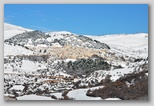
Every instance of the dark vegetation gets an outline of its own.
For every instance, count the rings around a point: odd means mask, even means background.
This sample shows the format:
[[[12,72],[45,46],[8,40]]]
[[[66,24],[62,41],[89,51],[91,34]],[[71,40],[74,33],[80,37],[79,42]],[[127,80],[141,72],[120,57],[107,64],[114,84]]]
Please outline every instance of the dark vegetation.
[[[19,61],[24,60],[28,60],[36,62],[37,60],[37,62],[41,62],[42,61],[47,62],[47,60],[49,57],[49,55],[23,55],[19,56],[21,55],[18,55],[14,56],[8,56],[9,59],[5,58],[4,59],[4,64],[12,62],[15,62],[17,59]]]
[[[110,48],[107,44],[103,43],[101,43],[101,42],[96,40],[92,40],[91,38],[84,36],[80,35],[76,37],[78,38],[84,42],[90,42],[88,43],[92,44],[93,47],[90,48],[102,49],[105,48],[107,49],[111,49]]]
[[[60,98],[58,99],[60,100],[72,100],[74,99],[67,96],[67,95],[70,90],[67,90],[63,92],[62,95],[64,97]]]
[[[43,44],[50,45],[52,44],[45,39],[51,36],[47,35],[44,33],[40,31],[36,30],[37,31],[32,31],[26,32],[19,34],[16,35],[11,38],[5,40],[5,43],[16,45],[23,46],[27,44],[29,40],[30,38],[32,42],[35,46],[38,44]],[[44,38],[44,40],[35,41],[38,39],[41,39]]]
[[[91,38],[84,36],[76,36],[73,34],[62,34],[62,36],[66,36],[70,38],[70,41],[66,40],[68,39],[62,38],[58,39],[54,39],[54,41],[50,42],[48,42],[47,38],[51,36],[50,35],[46,35],[46,34],[40,31],[36,30],[37,31],[22,32],[24,33],[18,34],[16,35],[11,38],[5,40],[4,42],[9,44],[12,45],[16,45],[24,47],[27,49],[28,49],[30,48],[24,46],[29,42],[30,39],[31,41],[31,43],[35,46],[37,46],[39,44],[44,44],[48,46],[52,46],[52,43],[58,43],[62,46],[69,45],[78,46],[76,45],[83,47],[93,48],[98,49],[110,49],[110,47],[106,44],[100,42],[96,40],[92,40]],[[76,39],[80,39],[83,42],[81,43],[82,42],[79,43]],[[73,36],[77,38],[75,39],[73,39],[70,37]],[[86,45],[85,43],[86,41]]]
[[[106,62],[105,61],[105,60],[101,58],[97,58],[93,59],[95,58],[90,58],[86,59],[82,58],[83,59],[77,59],[79,60],[72,62],[73,61],[69,61],[66,65],[65,63],[63,64],[64,70],[66,70],[67,73],[73,75],[81,76],[84,75],[88,75],[93,72],[97,70],[109,70],[111,66],[111,65]]]
[[[143,70],[139,72],[135,72],[124,76],[117,80],[118,81],[107,83],[102,83],[106,86],[103,88],[101,88],[93,91],[89,90],[88,90],[87,94],[88,96],[101,97],[102,99],[109,98],[120,98],[122,100],[133,100],[148,99],[148,76],[147,76],[144,74],[148,72],[147,66],[146,64],[142,66],[140,66]]]

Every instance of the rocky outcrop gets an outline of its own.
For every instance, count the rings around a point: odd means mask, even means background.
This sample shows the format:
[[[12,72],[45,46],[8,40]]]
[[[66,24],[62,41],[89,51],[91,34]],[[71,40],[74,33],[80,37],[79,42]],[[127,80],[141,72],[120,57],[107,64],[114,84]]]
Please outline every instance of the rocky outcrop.
[[[96,49],[110,49],[110,47],[106,44],[100,42],[96,40],[92,40],[91,38],[85,36],[72,34],[66,34],[52,35],[52,36],[48,34],[46,34],[40,31],[36,30],[36,31],[25,32],[20,34],[18,34],[15,36],[9,39],[7,39],[6,38],[5,43],[16,45],[27,47],[28,46],[36,46],[40,45],[47,46],[54,46],[56,44],[57,46],[57,44],[61,46],[67,46],[69,45],[77,47],[91,48]]]

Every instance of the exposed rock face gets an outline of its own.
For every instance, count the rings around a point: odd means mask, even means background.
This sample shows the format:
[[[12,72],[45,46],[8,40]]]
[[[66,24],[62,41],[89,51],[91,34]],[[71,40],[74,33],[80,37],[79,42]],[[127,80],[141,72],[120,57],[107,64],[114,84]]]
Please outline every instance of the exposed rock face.
[[[86,58],[90,57],[95,54],[100,56],[101,55],[105,54],[107,50],[105,49],[101,50],[99,49],[95,49],[80,47],[68,46],[58,47],[54,47],[50,46],[52,47],[45,47],[33,48],[34,52],[35,55],[39,55],[39,54],[43,55],[47,54],[57,58],[65,59],[69,58],[71,59]]]

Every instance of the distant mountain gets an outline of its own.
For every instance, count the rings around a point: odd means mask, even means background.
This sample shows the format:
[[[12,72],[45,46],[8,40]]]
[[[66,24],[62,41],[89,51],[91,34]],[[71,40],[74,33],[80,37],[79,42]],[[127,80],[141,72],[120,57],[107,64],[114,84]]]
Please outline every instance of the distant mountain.
[[[133,34],[113,34],[109,35],[97,36],[86,36],[92,38],[93,40],[97,40],[101,42],[103,42],[109,45],[115,45],[127,47],[133,47],[143,45],[147,45],[148,43],[148,34],[146,33],[137,33]]]
[[[115,34],[111,35],[95,36],[86,36],[94,40],[97,40],[106,44],[109,45],[113,53],[114,52],[118,52],[118,54],[122,54],[121,53],[124,55],[126,54],[133,57],[137,57],[146,58],[148,55],[148,34],[146,33],[138,33],[134,34]]]

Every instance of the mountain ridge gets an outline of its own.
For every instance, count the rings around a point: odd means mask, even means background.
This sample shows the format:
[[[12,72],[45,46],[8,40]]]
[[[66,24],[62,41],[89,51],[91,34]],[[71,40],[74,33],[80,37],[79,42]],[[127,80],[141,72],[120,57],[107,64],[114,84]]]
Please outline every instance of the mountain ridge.
[[[20,45],[22,46],[27,45],[29,40],[31,40],[32,45],[38,46],[36,45],[41,44],[43,44],[48,46],[52,46],[52,44],[57,43],[59,43],[59,45],[64,46],[68,45],[77,46],[92,48],[100,49],[107,48],[105,49],[109,49],[111,48],[107,45],[96,40],[93,40],[85,36],[75,35],[71,33],[72,34],[61,34],[61,33],[57,35],[54,35],[46,34],[40,31],[37,30],[35,31],[24,32],[16,35],[11,38],[5,40],[4,42],[7,43],[16,45]],[[55,39],[52,39],[53,38]]]
[[[55,34],[73,34],[78,35],[91,36],[108,36],[112,35],[110,36],[114,35],[112,36],[119,35],[126,35],[135,34],[133,35],[140,34],[147,34],[148,36],[148,33],[140,32],[136,33],[132,33],[124,34],[125,33],[119,34],[108,34],[98,35],[84,34],[76,34],[72,32],[68,31],[52,31],[48,32],[44,32],[48,34],[50,33]],[[4,23],[4,31],[6,27],[7,30],[7,26],[10,27],[12,26],[13,27],[17,29],[20,29],[34,31],[32,29],[28,28],[24,28],[24,27],[11,24],[7,23]]]

